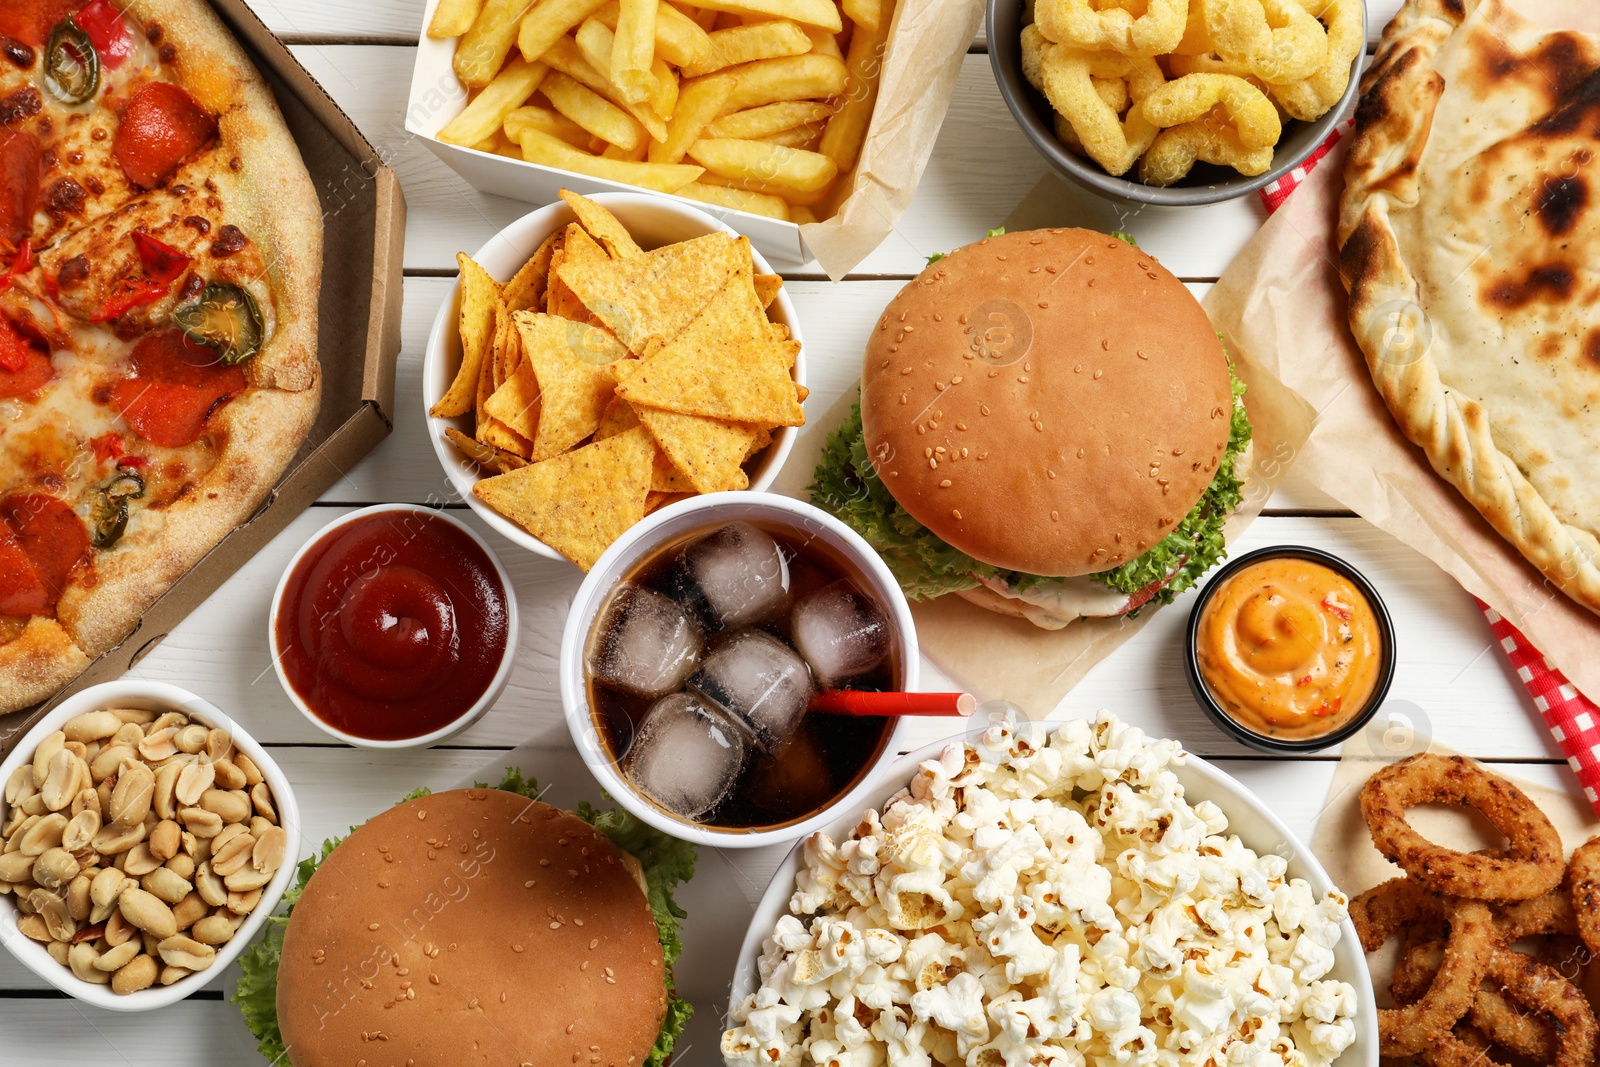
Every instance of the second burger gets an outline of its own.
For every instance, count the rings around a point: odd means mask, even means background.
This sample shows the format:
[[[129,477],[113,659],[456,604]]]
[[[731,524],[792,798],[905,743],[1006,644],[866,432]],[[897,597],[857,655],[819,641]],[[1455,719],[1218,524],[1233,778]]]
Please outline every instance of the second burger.
[[[985,608],[1056,630],[1079,618],[1123,615],[1152,602],[1170,602],[1226,555],[1222,525],[1243,499],[1238,463],[1252,435],[1239,383],[1210,319],[1183,284],[1149,255],[1120,237],[1069,228],[998,234],[936,259],[890,303],[867,342],[857,416],[830,437],[812,487],[812,501],[846,521],[879,551],[913,600],[954,593]]]

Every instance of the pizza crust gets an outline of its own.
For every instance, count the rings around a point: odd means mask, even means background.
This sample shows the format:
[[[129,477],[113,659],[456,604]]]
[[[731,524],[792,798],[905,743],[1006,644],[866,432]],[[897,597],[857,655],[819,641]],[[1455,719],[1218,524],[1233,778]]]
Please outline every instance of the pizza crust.
[[[27,707],[50,697],[89,666],[90,658],[72,640],[56,620],[36,617],[30,620],[21,635],[0,647],[0,711],[12,711]]]
[[[1585,168],[1600,148],[1600,41],[1586,35],[1536,28],[1496,0],[1408,0],[1387,30],[1365,82],[1347,167],[1338,234],[1351,326],[1379,392],[1406,437],[1423,449],[1435,470],[1458,489],[1555,587],[1600,613],[1600,484],[1591,476],[1600,446],[1600,290],[1591,269],[1600,252],[1600,196]]]

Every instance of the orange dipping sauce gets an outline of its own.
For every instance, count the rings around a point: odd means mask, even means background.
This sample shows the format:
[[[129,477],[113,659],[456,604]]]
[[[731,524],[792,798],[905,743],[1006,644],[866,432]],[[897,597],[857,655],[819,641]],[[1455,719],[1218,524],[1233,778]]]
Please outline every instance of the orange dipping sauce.
[[[1355,584],[1338,572],[1305,558],[1281,557],[1256,562],[1231,575],[1205,604],[1196,633],[1196,656],[1207,691],[1233,720],[1254,733],[1282,740],[1305,740],[1329,734],[1364,711],[1381,678],[1384,638],[1375,611]]]

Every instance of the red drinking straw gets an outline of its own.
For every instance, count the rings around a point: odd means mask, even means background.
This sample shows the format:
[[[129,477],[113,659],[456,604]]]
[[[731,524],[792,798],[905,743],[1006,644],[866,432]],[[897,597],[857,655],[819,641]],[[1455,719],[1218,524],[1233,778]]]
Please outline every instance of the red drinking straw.
[[[969,716],[977,706],[977,699],[970,693],[879,692],[845,690],[831,690],[817,693],[810,702],[807,710],[841,715],[897,717],[904,716]]]

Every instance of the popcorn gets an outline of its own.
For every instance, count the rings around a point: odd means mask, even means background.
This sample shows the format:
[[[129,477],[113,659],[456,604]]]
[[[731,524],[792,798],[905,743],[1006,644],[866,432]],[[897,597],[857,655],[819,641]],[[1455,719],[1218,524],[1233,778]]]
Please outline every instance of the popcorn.
[[[1258,855],[1232,834],[1222,810],[1206,800],[1190,805],[1174,771],[1186,758],[1182,749],[1102,712],[1095,720],[1052,724],[993,721],[971,743],[952,745],[920,766],[909,785],[838,843],[819,833],[806,842],[789,909],[762,947],[759,990],[734,1007],[721,1045],[726,1063],[784,1067],[1327,1067],[1355,1041],[1355,990],[1329,978],[1349,901],[1335,890],[1319,898],[1303,880],[1289,879],[1284,856]]]

